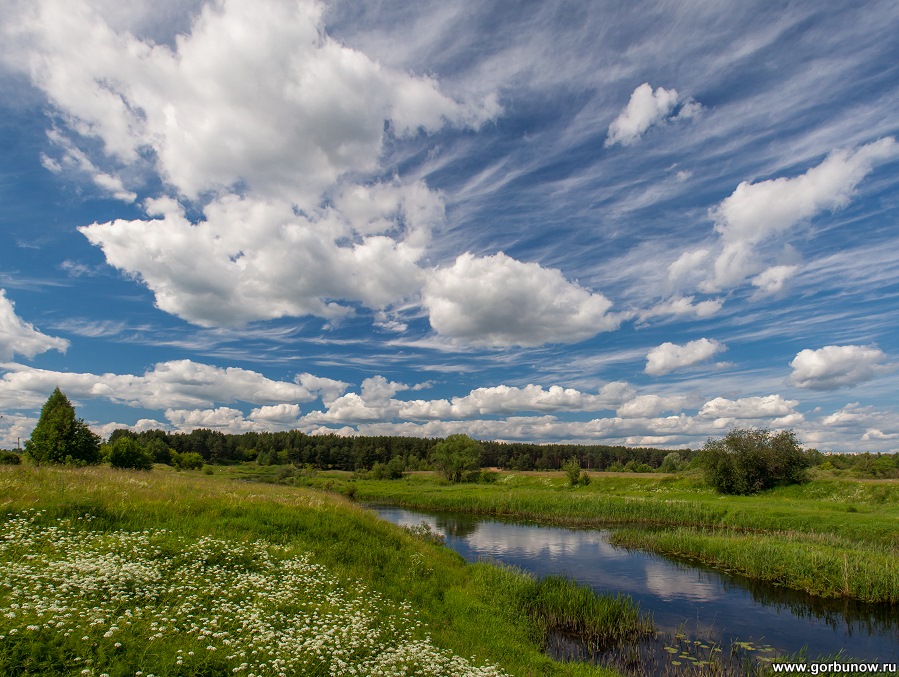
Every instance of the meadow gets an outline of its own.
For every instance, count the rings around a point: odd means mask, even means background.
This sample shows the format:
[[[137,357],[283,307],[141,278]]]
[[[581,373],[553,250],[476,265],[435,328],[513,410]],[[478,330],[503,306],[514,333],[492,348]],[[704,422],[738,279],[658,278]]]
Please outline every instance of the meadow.
[[[834,477],[822,472],[805,484],[781,487],[750,496],[725,496],[712,491],[698,476],[653,474],[592,473],[589,486],[570,487],[562,472],[503,472],[492,475],[489,482],[449,484],[431,473],[411,473],[401,480],[379,481],[354,478],[347,473],[321,473],[310,479],[301,475],[285,481],[316,484],[351,494],[363,502],[395,504],[410,508],[457,511],[567,525],[615,527],[612,542],[699,562],[727,571],[825,597],[847,597],[869,602],[899,604],[899,482],[892,480],[863,480]]]
[[[473,675],[613,675],[596,665],[554,662],[540,650],[551,632],[574,634],[594,643],[630,641],[651,632],[651,625],[627,599],[601,597],[562,578],[535,579],[516,571],[487,564],[465,564],[461,557],[440,546],[433,534],[404,530],[381,521],[343,497],[306,488],[234,481],[234,474],[224,470],[208,474],[159,468],[151,471],[23,466],[0,468],[0,494],[4,515],[0,545],[0,674],[129,676],[208,675]]]

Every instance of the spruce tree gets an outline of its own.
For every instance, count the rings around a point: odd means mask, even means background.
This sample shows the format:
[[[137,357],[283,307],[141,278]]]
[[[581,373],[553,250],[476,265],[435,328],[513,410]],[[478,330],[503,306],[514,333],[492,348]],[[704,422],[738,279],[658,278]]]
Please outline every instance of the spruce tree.
[[[76,418],[74,407],[57,386],[42,408],[39,420],[33,431],[30,439],[25,442],[25,454],[36,464],[60,464],[83,465],[100,463],[100,440],[81,419]]]

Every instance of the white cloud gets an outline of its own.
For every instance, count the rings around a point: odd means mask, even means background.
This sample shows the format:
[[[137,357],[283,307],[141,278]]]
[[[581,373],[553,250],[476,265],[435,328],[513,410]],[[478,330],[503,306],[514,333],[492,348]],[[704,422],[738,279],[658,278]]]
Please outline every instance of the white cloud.
[[[282,427],[290,427],[294,425],[299,417],[301,412],[300,406],[296,404],[289,404],[283,403],[276,405],[268,405],[258,408],[253,409],[249,414],[249,418],[257,422]]]
[[[54,173],[61,173],[65,171],[87,174],[96,186],[113,197],[128,203],[132,202],[137,198],[137,194],[127,189],[120,177],[111,175],[98,169],[85,153],[76,147],[70,139],[54,128],[47,133],[50,141],[61,149],[62,155],[58,160],[42,154],[41,158],[42,164],[45,168]]]
[[[687,251],[681,254],[674,262],[669,265],[668,272],[669,279],[673,282],[678,283],[695,276],[702,271],[702,264],[710,257],[710,251],[706,249],[699,249],[692,251]]]
[[[682,345],[666,342],[650,350],[647,354],[647,362],[644,371],[648,374],[659,376],[681,368],[691,366],[707,360],[726,349],[725,345],[714,339],[701,338]]]
[[[684,396],[676,396],[666,397],[650,394],[638,396],[625,403],[616,410],[616,415],[621,418],[653,418],[666,411],[678,412],[688,404],[688,398]]]
[[[700,409],[697,416],[702,419],[713,419],[730,421],[751,420],[789,416],[795,413],[794,408],[799,404],[799,400],[785,400],[781,395],[769,395],[758,397],[748,397],[735,400],[719,397],[713,399],[705,403]]]
[[[316,399],[316,395],[304,386],[294,383],[272,380],[256,372],[234,367],[222,368],[185,360],[158,363],[141,376],[129,374],[101,374],[62,372],[37,369],[17,364],[2,365],[6,372],[0,379],[0,406],[21,409],[40,406],[55,387],[59,387],[74,400],[99,398],[132,406],[160,409],[175,409],[208,406],[239,401],[260,405],[305,402]]]
[[[429,275],[424,289],[423,304],[427,309],[432,327],[441,335],[475,345],[500,346],[532,346],[548,343],[570,343],[583,340],[601,332],[616,329],[622,318],[608,313],[612,303],[601,294],[591,292],[565,279],[559,270],[541,267],[538,263],[524,263],[511,258],[501,252],[496,255],[478,258],[469,253],[459,256],[453,265],[435,270]]]
[[[254,424],[246,420],[240,410],[226,407],[220,407],[215,409],[199,410],[180,410],[168,409],[164,412],[166,417],[177,430],[186,432],[200,428],[204,428],[232,434],[238,434],[256,429]]]
[[[758,288],[761,294],[769,295],[778,293],[782,291],[786,283],[795,273],[798,269],[798,266],[792,265],[780,265],[768,268],[751,280],[752,285]]]
[[[648,83],[643,83],[634,90],[627,105],[610,125],[605,145],[609,147],[619,143],[626,146],[634,143],[652,126],[660,123],[670,116],[678,104],[678,92],[674,89],[667,90],[659,86],[654,92]],[[688,99],[676,117],[681,118],[695,117],[702,107],[694,101]]]
[[[430,238],[431,228],[443,223],[443,202],[421,183],[351,187],[335,197],[335,205],[309,215],[298,215],[289,202],[231,195],[220,197],[205,207],[205,219],[194,225],[171,202],[153,202],[148,208],[162,213],[161,219],[99,223],[79,229],[91,243],[101,247],[109,263],[144,282],[154,292],[158,308],[201,326],[239,326],[249,321],[308,315],[334,319],[352,313],[353,302],[377,310],[417,293],[423,276],[417,264]]]
[[[749,276],[758,275],[756,285],[764,290],[773,287],[776,292],[791,271],[789,266],[766,266],[756,249],[760,244],[786,232],[826,210],[835,210],[848,205],[857,185],[880,163],[895,157],[899,151],[899,146],[892,137],[887,137],[852,150],[833,151],[821,164],[794,178],[776,178],[755,183],[741,182],[733,193],[710,212],[720,238],[721,250],[714,264],[714,274],[700,287],[708,293],[739,285]]]
[[[311,392],[318,393],[324,405],[327,406],[345,392],[350,384],[342,381],[328,378],[315,376],[308,373],[302,373],[296,377],[295,381]]]
[[[107,157],[124,164],[154,163],[160,177],[182,194],[194,199],[205,192],[227,190],[238,183],[269,196],[289,197],[305,208],[316,206],[320,194],[346,172],[376,169],[389,119],[393,133],[403,137],[447,125],[477,127],[500,111],[494,98],[462,103],[443,94],[434,78],[414,76],[382,66],[360,52],[340,44],[325,33],[322,20],[324,5],[313,1],[227,0],[205,3],[189,28],[168,46],[139,39],[131,32],[110,24],[110,9],[77,0],[43,0],[21,5],[7,26],[6,36],[17,45],[16,55],[7,58],[30,74],[78,136],[99,139]]]
[[[805,349],[799,352],[790,364],[793,370],[790,376],[790,383],[798,387],[816,390],[829,390],[856,385],[872,379],[893,368],[886,363],[887,357],[879,348],[871,346],[847,345],[845,346],[826,346],[817,350]]]
[[[51,350],[56,350],[64,353],[70,345],[69,341],[61,338],[48,336],[35,329],[33,325],[24,321],[16,314],[14,303],[6,297],[5,289],[0,289],[0,360],[9,360],[15,355],[20,355],[31,358],[38,354]]]
[[[656,317],[675,316],[679,317],[691,315],[700,319],[713,316],[719,312],[724,304],[724,298],[717,298],[695,301],[695,296],[676,296],[665,300],[640,313],[640,319],[645,320]]]

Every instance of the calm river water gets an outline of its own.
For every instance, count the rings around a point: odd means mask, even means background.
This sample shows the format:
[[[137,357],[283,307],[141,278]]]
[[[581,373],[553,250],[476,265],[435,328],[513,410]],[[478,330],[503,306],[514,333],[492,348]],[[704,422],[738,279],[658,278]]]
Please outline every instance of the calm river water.
[[[738,640],[760,647],[772,646],[777,652],[794,653],[806,647],[808,657],[832,655],[841,649],[845,655],[860,660],[899,661],[899,607],[875,606],[843,600],[820,600],[804,594],[732,576],[655,555],[615,547],[607,542],[608,531],[575,529],[482,519],[471,515],[451,513],[428,513],[387,506],[368,506],[382,518],[399,525],[415,526],[424,521],[446,536],[446,544],[469,561],[494,560],[519,567],[538,576],[561,574],[606,593],[626,593],[639,603],[642,610],[652,613],[656,628],[671,635],[679,631],[688,636],[729,646]]]

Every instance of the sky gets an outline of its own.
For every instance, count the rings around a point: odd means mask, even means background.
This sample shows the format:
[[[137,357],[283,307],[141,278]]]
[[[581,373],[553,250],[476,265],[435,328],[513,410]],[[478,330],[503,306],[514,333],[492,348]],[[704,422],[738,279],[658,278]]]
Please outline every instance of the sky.
[[[893,0],[864,2],[543,1],[251,0],[0,0],[0,446],[11,448],[28,437],[51,390],[60,386],[95,432],[106,438],[115,429],[336,432],[341,434],[439,436],[462,432],[484,440],[696,447],[737,427],[793,430],[808,447],[846,452],[899,451],[899,8]]]

